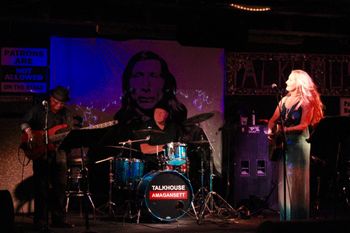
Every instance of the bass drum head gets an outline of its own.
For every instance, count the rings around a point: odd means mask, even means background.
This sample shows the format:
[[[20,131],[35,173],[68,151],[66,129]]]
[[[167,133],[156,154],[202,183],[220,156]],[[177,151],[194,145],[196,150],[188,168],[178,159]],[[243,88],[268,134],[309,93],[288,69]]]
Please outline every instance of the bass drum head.
[[[183,175],[176,171],[154,171],[145,175],[140,182],[137,189],[137,193],[139,198],[143,198],[143,202],[148,212],[149,212],[156,218],[162,221],[172,221],[177,219],[183,216],[191,206],[193,198],[193,192],[192,187],[189,180]]]

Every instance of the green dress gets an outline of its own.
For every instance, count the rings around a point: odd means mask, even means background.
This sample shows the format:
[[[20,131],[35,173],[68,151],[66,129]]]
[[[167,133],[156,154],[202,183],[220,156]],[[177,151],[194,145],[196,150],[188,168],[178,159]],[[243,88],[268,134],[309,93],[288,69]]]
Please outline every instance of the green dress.
[[[292,220],[305,219],[309,218],[309,204],[310,200],[309,193],[310,185],[309,187],[310,159],[310,145],[306,140],[309,136],[309,130],[307,128],[301,132],[290,132],[286,133],[286,151],[285,155],[286,161],[286,179],[284,179],[284,166],[283,159],[279,159],[279,172],[278,195],[280,211],[280,220]],[[302,108],[295,109],[298,103],[288,109],[282,104],[281,115],[285,121],[285,127],[288,127],[299,124],[302,116]],[[286,186],[284,186],[284,180],[286,180]],[[286,195],[284,195],[284,190],[286,190]]]

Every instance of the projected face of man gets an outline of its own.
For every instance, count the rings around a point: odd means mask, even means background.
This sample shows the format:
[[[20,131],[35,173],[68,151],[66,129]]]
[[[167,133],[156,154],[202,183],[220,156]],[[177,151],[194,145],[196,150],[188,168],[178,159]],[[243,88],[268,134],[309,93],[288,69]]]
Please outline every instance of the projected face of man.
[[[145,110],[154,108],[155,106],[163,96],[164,80],[161,75],[161,66],[158,60],[142,60],[135,64],[129,82],[131,90],[131,96],[138,106],[140,108]]]

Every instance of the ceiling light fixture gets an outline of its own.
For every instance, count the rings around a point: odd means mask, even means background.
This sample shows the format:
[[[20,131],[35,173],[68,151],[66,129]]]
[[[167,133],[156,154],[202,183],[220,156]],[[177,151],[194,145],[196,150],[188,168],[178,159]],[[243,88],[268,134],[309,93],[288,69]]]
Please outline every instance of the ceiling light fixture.
[[[245,11],[253,11],[257,12],[264,11],[270,11],[271,9],[271,7],[265,6],[252,6],[248,5],[238,4],[231,3],[230,6],[237,9]]]

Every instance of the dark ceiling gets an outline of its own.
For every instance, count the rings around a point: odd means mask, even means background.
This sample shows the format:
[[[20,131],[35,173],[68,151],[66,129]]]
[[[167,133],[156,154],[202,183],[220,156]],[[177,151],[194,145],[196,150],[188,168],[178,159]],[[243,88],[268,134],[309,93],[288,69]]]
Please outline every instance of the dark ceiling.
[[[33,36],[57,35],[79,37],[93,37],[97,36],[121,40],[133,38],[138,39],[163,39],[176,40],[184,45],[212,47],[222,47],[240,51],[266,51],[348,53],[350,49],[350,0],[306,0],[302,1],[294,0],[233,0],[229,1],[221,0],[103,0],[86,1],[74,0],[69,1],[23,0],[7,0],[1,2],[0,15],[0,29],[7,38],[25,38]],[[270,6],[272,10],[267,12],[253,12],[243,11],[230,7],[229,3],[234,3],[252,6]]]

